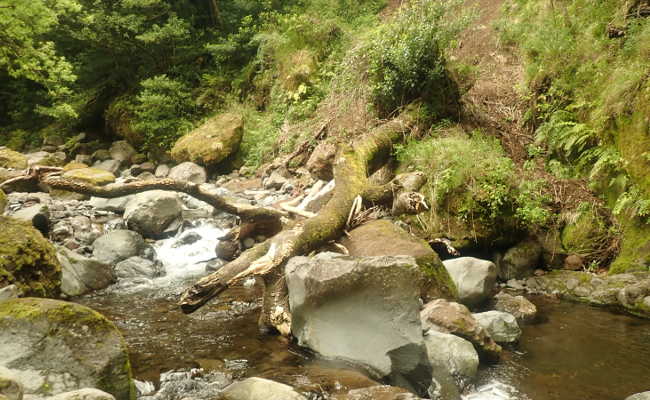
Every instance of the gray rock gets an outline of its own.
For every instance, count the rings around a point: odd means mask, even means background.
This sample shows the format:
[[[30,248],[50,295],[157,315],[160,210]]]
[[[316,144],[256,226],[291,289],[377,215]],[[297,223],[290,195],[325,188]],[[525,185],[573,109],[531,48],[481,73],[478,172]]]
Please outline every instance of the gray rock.
[[[115,274],[120,279],[147,278],[151,279],[161,275],[161,269],[159,265],[148,259],[135,256],[137,257],[132,257],[120,262],[115,265]]]
[[[384,386],[375,386],[366,388],[350,390],[345,396],[340,396],[336,397],[336,400],[420,400],[421,398],[406,390],[398,387],[382,385]]]
[[[193,244],[202,239],[201,235],[196,232],[187,232],[183,234],[182,234],[180,238],[171,246],[175,248]]]
[[[502,258],[497,258],[497,272],[499,278],[506,281],[512,279],[522,279],[532,276],[536,268],[539,267],[543,250],[542,246],[534,239],[528,239],[519,243],[506,251]]]
[[[635,394],[626,398],[625,400],[650,400],[650,391],[645,392],[636,394]]]
[[[492,262],[471,257],[462,257],[443,261],[443,264],[457,287],[459,296],[459,302],[469,306],[475,306],[480,304],[490,298],[495,288],[497,273],[496,267]]]
[[[288,182],[288,179],[281,174],[278,170],[272,172],[268,178],[264,182],[264,189],[273,189],[278,190],[282,188],[284,184]]]
[[[77,296],[88,293],[94,290],[99,290],[107,287],[115,281],[115,279],[110,265],[101,262],[78,254],[65,248],[59,248],[57,255],[62,267],[61,288],[62,292],[69,296]]]
[[[24,298],[0,303],[0,353],[0,366],[10,369],[16,380],[24,385],[25,394],[40,397],[50,396],[83,388],[94,387],[112,394],[117,400],[128,400],[136,396],[130,377],[131,373],[124,340],[115,326],[98,313],[88,308],[77,304],[48,299]]]
[[[422,327],[418,317],[420,305],[420,283],[423,278],[414,258],[406,256],[348,257],[333,253],[323,253],[313,257],[293,257],[285,267],[285,276],[289,292],[289,302],[292,314],[291,330],[300,345],[308,347],[326,357],[342,359],[368,367],[372,374],[380,378],[387,377],[392,384],[405,387],[418,393],[426,393],[431,383],[431,371],[423,341]]]
[[[42,203],[38,203],[28,207],[20,209],[14,213],[10,215],[11,217],[31,223],[36,228],[45,236],[49,235],[50,213],[48,206]]]
[[[495,310],[510,313],[519,321],[529,321],[534,319],[537,314],[537,307],[523,296],[513,296],[505,292],[501,292],[495,296],[496,302],[494,306]]]
[[[451,333],[459,336],[471,342],[479,354],[481,358],[485,357],[489,360],[498,359],[502,348],[493,340],[487,330],[481,326],[467,308],[467,307],[461,304],[447,301],[443,299],[437,299],[425,305],[420,314],[423,326],[425,330],[433,329],[445,333]]]
[[[154,180],[155,178],[154,174],[150,172],[145,172],[147,171],[140,173],[137,177],[138,180],[145,181]]]
[[[235,259],[240,250],[240,244],[238,240],[219,240],[215,250],[217,257],[226,261],[231,261]]]
[[[132,146],[128,142],[124,141],[115,141],[111,146],[109,150],[110,155],[112,159],[116,160],[122,163],[129,162],[136,152]]]
[[[0,367],[0,398],[4,397],[8,400],[22,400],[24,393],[24,389],[22,384],[16,380],[14,374],[11,373],[11,371],[1,366]]]
[[[20,290],[17,286],[12,284],[7,286],[0,289],[0,302],[9,300],[11,299],[18,298],[20,294]]]
[[[115,397],[112,395],[100,390],[91,388],[85,388],[69,392],[61,393],[55,396],[49,398],[46,400],[115,400]]]
[[[111,173],[115,175],[117,175],[118,171],[119,171],[122,164],[122,162],[114,159],[108,159],[110,160],[99,161],[95,163],[92,167],[95,168],[110,172]]]
[[[94,248],[93,253],[93,257],[99,261],[111,265],[113,265],[128,258],[141,254],[145,247],[145,242],[141,235],[136,232],[125,230],[115,230],[107,233],[98,238],[93,244]]]
[[[137,194],[130,200],[125,209],[124,214],[124,218],[129,228],[139,233],[148,238],[159,238],[171,224],[180,218],[182,211],[182,205],[177,194],[178,193],[158,190],[154,190]]]
[[[451,376],[455,378],[461,390],[469,384],[476,376],[479,363],[479,359],[478,354],[470,342],[456,335],[439,332],[430,328],[424,336],[425,343],[430,361],[433,367],[439,366],[445,368]]]
[[[99,237],[103,234],[103,232],[100,225],[91,223],[90,218],[82,215],[77,216],[73,217],[68,220],[74,232],[74,238],[78,240],[79,242],[90,245]]]
[[[249,237],[249,238],[244,239],[242,243],[244,248],[247,249],[251,248],[255,245],[255,241],[254,238]]]
[[[170,172],[170,167],[165,164],[161,164],[156,167],[154,174],[156,178],[164,178],[168,176]]]
[[[184,162],[172,168],[169,172],[168,177],[172,179],[178,180],[184,182],[190,182],[198,184],[207,183],[207,174],[205,168],[191,162]]]
[[[296,391],[290,386],[262,378],[253,377],[229,385],[223,392],[223,400],[306,400],[307,398]]]
[[[84,154],[79,154],[75,156],[74,162],[78,163],[82,163],[88,165],[90,165],[92,162],[92,158],[90,155]]]
[[[120,214],[124,213],[125,208],[128,203],[135,195],[129,195],[127,196],[120,197],[109,199],[103,198],[93,197],[89,200],[88,204],[95,208],[99,210],[112,212]]]
[[[517,323],[516,319],[513,315],[506,312],[498,311],[490,311],[486,312],[473,314],[473,316],[483,328],[487,330],[491,337],[498,343],[509,343],[516,342],[520,337],[522,332]]]

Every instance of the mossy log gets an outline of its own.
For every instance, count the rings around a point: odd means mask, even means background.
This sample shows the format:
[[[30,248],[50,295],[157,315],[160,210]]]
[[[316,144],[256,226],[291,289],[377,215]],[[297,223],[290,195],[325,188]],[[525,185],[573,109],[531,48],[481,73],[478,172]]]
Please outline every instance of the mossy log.
[[[277,280],[282,276],[280,268],[292,256],[307,254],[322,245],[341,236],[344,230],[352,207],[358,197],[362,198],[367,194],[376,193],[376,188],[369,183],[368,177],[390,154],[393,144],[399,141],[411,129],[415,122],[412,111],[405,111],[396,118],[379,126],[354,143],[340,146],[334,165],[335,189],[332,197],[316,216],[295,224],[274,237],[245,252],[237,259],[227,264],[216,272],[201,279],[187,290],[181,297],[179,304],[184,313],[192,313],[231,285],[248,276],[264,276],[265,285],[268,289],[264,300],[277,297]],[[277,328],[287,323],[284,316],[277,312],[277,308],[265,304],[262,320],[268,324]],[[275,310],[269,316],[269,310]]]

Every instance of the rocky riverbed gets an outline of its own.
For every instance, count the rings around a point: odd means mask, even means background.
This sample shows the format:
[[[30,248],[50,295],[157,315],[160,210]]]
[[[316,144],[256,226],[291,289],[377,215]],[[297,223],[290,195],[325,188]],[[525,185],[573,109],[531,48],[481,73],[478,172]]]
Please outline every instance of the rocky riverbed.
[[[181,292],[199,277],[217,270],[243,251],[267,239],[262,233],[241,233],[238,219],[185,194],[156,190],[110,199],[92,198],[12,185],[4,203],[3,244],[31,242],[31,247],[5,246],[0,302],[0,395],[12,400],[45,398],[150,399],[368,399],[565,400],[621,398],[648,389],[644,373],[649,366],[650,322],[593,308],[535,297],[532,302],[521,294],[535,293],[605,305],[646,317],[650,295],[648,274],[630,274],[608,277],[573,271],[539,272],[536,277],[499,283],[505,267],[501,256],[494,261],[470,257],[455,257],[441,262],[429,244],[409,234],[397,221],[380,212],[356,224],[341,243],[328,245],[313,256],[291,258],[284,270],[292,319],[284,325],[291,338],[260,333],[257,325],[264,289],[260,279],[246,279],[195,313],[185,316],[176,305]],[[238,173],[212,179],[203,167],[187,162],[171,167],[144,162],[134,165],[132,151],[122,142],[94,161],[94,168],[73,168],[77,177],[97,184],[133,182],[167,176],[212,186],[212,190],[247,204],[268,206],[292,200],[303,191],[308,195],[290,207],[301,217],[318,211],[332,184],[308,178],[308,173],[293,178],[277,171],[263,179],[242,177]],[[71,302],[15,297],[32,296],[61,296]],[[518,257],[505,266],[524,264],[527,257]],[[529,264],[519,270],[534,270]]]

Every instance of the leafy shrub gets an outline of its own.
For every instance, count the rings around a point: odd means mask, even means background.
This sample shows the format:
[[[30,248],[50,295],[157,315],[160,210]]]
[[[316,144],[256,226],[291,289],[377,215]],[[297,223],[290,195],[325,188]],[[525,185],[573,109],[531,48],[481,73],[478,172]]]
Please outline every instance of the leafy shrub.
[[[145,147],[155,147],[170,148],[178,138],[192,127],[191,118],[193,110],[195,106],[190,92],[186,86],[181,82],[170,78],[166,75],[159,75],[141,82],[142,89],[136,98],[134,128],[145,136]]]
[[[467,14],[457,18],[452,12],[457,12],[462,0],[443,1],[439,0],[413,0],[408,7],[402,8],[394,20],[378,29],[367,47],[363,50],[368,53],[369,63],[369,72],[375,103],[381,111],[388,113],[417,97],[433,93],[435,89],[444,87],[446,83],[446,72],[444,56],[444,50],[451,45],[458,33],[465,27],[469,20]]]

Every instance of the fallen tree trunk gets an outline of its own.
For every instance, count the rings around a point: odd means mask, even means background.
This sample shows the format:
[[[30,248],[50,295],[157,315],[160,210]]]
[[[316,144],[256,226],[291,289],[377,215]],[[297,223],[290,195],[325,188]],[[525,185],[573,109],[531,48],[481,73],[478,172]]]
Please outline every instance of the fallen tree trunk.
[[[328,242],[339,238],[345,228],[352,207],[356,199],[376,190],[368,181],[369,172],[390,154],[393,144],[401,139],[413,127],[415,120],[412,112],[406,111],[395,119],[376,128],[354,144],[340,146],[334,166],[335,186],[333,196],[317,215],[295,225],[263,243],[245,252],[237,259],[227,264],[216,272],[201,279],[187,290],[181,297],[179,304],[184,313],[190,313],[196,310],[233,284],[249,276],[265,276],[265,299],[278,297],[277,293],[282,293],[278,283],[282,276],[280,268],[292,256],[307,254]],[[280,312],[281,304],[275,307],[265,303],[261,319],[265,324],[277,327],[286,326],[289,316],[287,310]]]
[[[52,188],[69,191],[102,198],[116,198],[151,190],[164,190],[182,192],[207,203],[215,208],[240,217],[244,221],[272,228],[265,230],[278,232],[281,228],[280,218],[286,214],[276,209],[265,207],[258,207],[223,196],[219,195],[212,186],[179,181],[167,178],[133,182],[117,185],[98,186],[74,180],[51,174],[40,175],[39,180]]]

